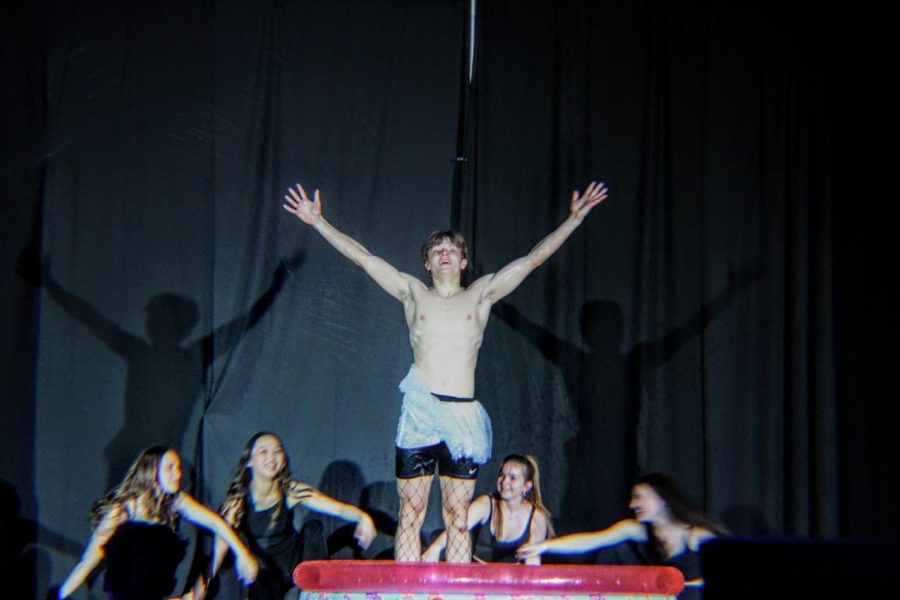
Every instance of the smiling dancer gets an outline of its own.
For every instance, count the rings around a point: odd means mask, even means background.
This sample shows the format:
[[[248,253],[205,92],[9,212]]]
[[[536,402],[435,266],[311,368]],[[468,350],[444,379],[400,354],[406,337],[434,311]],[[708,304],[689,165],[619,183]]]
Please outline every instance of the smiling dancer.
[[[285,594],[293,585],[291,579],[292,570],[300,560],[303,548],[301,538],[293,525],[293,511],[297,506],[357,523],[354,535],[360,547],[366,549],[377,534],[370,516],[355,506],[342,503],[292,478],[288,459],[280,439],[271,432],[260,432],[251,437],[238,461],[234,476],[221,510],[224,517],[242,536],[260,564],[258,577],[248,590],[250,600],[282,600]],[[217,538],[214,547],[213,575],[217,572],[227,550],[225,544]],[[205,595],[205,590],[195,586],[195,597],[199,599]]]
[[[538,543],[554,535],[550,513],[542,501],[539,483],[539,471],[536,459],[530,455],[510,455],[504,459],[497,477],[496,492],[480,496],[471,503],[468,510],[468,529],[476,530],[474,560],[481,562],[516,562],[518,548],[527,543]],[[422,561],[437,561],[446,544],[446,532],[443,532],[423,555]],[[540,555],[534,555],[525,560],[526,564],[540,565]]]
[[[460,281],[469,263],[464,239],[452,230],[432,233],[422,247],[422,259],[433,284],[429,287],[413,275],[402,273],[325,220],[319,189],[310,200],[301,184],[289,189],[284,208],[320,233],[341,254],[362,268],[383,290],[403,304],[413,355],[413,366],[399,386],[404,395],[396,439],[396,473],[400,503],[395,549],[396,560],[419,561],[421,556],[420,530],[424,519],[434,472],[439,472],[443,517],[448,536],[446,556],[449,562],[470,562],[471,552],[467,530],[467,508],[472,497],[478,466],[489,460],[491,445],[490,421],[482,405],[474,397],[475,369],[479,350],[492,305],[516,289],[533,270],[549,258],[578,227],[591,210],[608,196],[604,184],[593,182],[582,193],[572,192],[569,217],[527,254],[494,273],[481,277],[466,288]]]
[[[185,544],[175,532],[179,515],[211,531],[227,543],[236,556],[239,576],[245,583],[253,582],[257,573],[257,562],[224,520],[180,489],[181,467],[180,457],[174,450],[153,446],[143,451],[131,466],[121,484],[94,505],[91,516],[95,527],[89,543],[80,560],[59,589],[58,598],[63,599],[71,595],[78,588],[105,557],[106,565],[104,587],[108,600],[159,600],[169,597],[176,583],[175,571],[185,552]]]
[[[674,566],[683,572],[686,587],[680,598],[692,598],[698,596],[696,588],[702,585],[699,551],[700,544],[716,536],[728,533],[724,528],[692,507],[668,477],[658,473],[648,473],[639,478],[634,484],[629,508],[634,512],[635,518],[623,520],[602,531],[571,534],[542,542],[525,545],[518,552],[518,557],[527,559],[549,552],[570,554],[587,552],[625,542],[636,542],[642,562],[647,565],[661,565]]]

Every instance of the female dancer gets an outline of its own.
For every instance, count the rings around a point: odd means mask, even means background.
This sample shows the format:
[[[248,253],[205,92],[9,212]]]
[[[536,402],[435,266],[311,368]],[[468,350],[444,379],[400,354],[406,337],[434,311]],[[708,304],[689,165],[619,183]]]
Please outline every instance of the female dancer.
[[[248,545],[260,562],[260,572],[256,581],[249,589],[249,600],[282,600],[286,592],[292,587],[291,574],[300,557],[300,538],[293,525],[293,510],[298,504],[314,511],[334,516],[357,523],[354,535],[360,547],[367,548],[377,533],[373,522],[367,514],[356,507],[338,501],[310,487],[291,478],[289,463],[280,438],[269,432],[259,432],[250,438],[237,464],[235,474],[220,512],[224,517],[246,540]],[[227,550],[217,537],[214,546],[213,576],[217,571]],[[195,597],[203,598],[202,592],[195,586]]]
[[[489,495],[482,495],[471,503],[468,510],[468,526],[470,530],[476,529],[473,559],[480,562],[516,562],[516,551],[524,544],[541,542],[554,535],[549,510],[543,505],[539,485],[539,472],[536,459],[530,455],[510,455],[503,460],[497,479],[497,491]],[[443,532],[422,556],[422,561],[437,561],[446,543],[446,532]],[[540,555],[536,554],[525,559],[526,564],[540,564]]]
[[[179,455],[173,450],[161,447],[151,447],[143,451],[131,466],[121,484],[93,505],[91,516],[95,528],[82,557],[60,588],[58,594],[59,599],[67,598],[80,586],[105,556],[107,560],[104,588],[110,600],[158,600],[169,597],[176,583],[175,571],[185,552],[185,545],[174,532],[180,516],[210,530],[223,539],[235,554],[240,578],[247,583],[254,581],[258,563],[223,519],[180,490],[181,467]]]
[[[687,587],[699,587],[702,583],[699,556],[699,545],[712,537],[728,533],[725,529],[692,507],[672,482],[664,475],[657,473],[648,473],[638,479],[632,489],[632,498],[629,506],[636,518],[623,520],[602,531],[572,534],[539,543],[530,543],[519,549],[518,557],[528,559],[547,552],[564,553],[582,553],[628,541],[638,542],[644,564],[674,566],[682,571]]]

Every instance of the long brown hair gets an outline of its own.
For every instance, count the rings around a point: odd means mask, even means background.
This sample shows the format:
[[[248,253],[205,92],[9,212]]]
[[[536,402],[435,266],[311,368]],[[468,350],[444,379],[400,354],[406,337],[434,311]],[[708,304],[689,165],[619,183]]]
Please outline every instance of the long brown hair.
[[[539,471],[538,463],[535,457],[529,454],[525,455],[512,454],[503,459],[498,474],[498,478],[502,473],[502,469],[507,463],[512,462],[520,466],[523,471],[524,481],[532,481],[532,487],[524,493],[523,498],[534,507],[534,511],[540,511],[545,515],[548,525],[548,538],[555,537],[555,533],[552,523],[552,516],[548,508],[543,504],[540,490]],[[502,511],[496,510],[496,521],[495,534],[498,539],[503,536],[503,522]],[[495,491],[492,495],[492,502],[499,499],[499,494]]]
[[[145,507],[150,520],[162,523],[173,528],[177,526],[179,516],[174,507],[175,500],[180,492],[173,494],[166,493],[158,483],[158,474],[160,462],[164,455],[173,450],[160,446],[153,446],[142,451],[130,467],[121,483],[102,498],[93,504],[90,514],[91,524],[95,527],[112,509],[117,507],[125,511],[129,521],[137,517],[135,513],[141,505]]]
[[[234,470],[233,478],[228,488],[225,499],[218,512],[236,529],[242,524],[250,497],[249,485],[252,479],[252,470],[248,465],[251,456],[255,445],[259,439],[265,436],[270,436],[276,439],[284,452],[282,440],[275,434],[267,431],[259,431],[248,440]],[[279,496],[268,527],[273,527],[282,510],[283,500],[290,492],[292,481],[288,457],[285,451],[283,467],[275,474],[276,486]]]

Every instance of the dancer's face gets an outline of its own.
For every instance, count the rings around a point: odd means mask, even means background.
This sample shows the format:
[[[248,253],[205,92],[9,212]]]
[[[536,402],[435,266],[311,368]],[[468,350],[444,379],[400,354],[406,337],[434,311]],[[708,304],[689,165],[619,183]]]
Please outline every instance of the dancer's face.
[[[177,453],[172,450],[168,450],[160,459],[157,472],[157,480],[162,490],[168,494],[174,494],[178,492],[180,488],[180,481],[182,473],[180,459]]]
[[[425,269],[433,274],[449,274],[451,275],[459,273],[467,267],[467,260],[463,258],[461,249],[449,239],[445,238],[441,243],[431,248],[428,252],[428,259],[425,265]]]
[[[652,522],[667,514],[667,506],[665,502],[651,486],[647,484],[637,484],[632,489],[631,501],[629,507],[634,513],[637,520],[643,522]]]
[[[533,482],[525,480],[525,468],[518,463],[513,461],[507,461],[502,467],[497,482],[497,490],[502,500],[511,500],[524,497],[525,493],[532,488]]]
[[[277,437],[270,435],[265,435],[257,439],[251,451],[249,460],[247,465],[251,470],[254,477],[258,476],[268,479],[273,479],[285,465],[285,454],[280,441]]]

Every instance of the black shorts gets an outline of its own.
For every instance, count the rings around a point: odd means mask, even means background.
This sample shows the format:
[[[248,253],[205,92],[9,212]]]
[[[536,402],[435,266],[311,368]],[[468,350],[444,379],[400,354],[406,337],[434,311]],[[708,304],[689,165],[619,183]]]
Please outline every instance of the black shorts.
[[[440,476],[471,480],[476,479],[479,466],[471,457],[464,457],[454,460],[444,442],[430,446],[415,448],[404,448],[396,447],[395,475],[399,479],[408,479],[435,474],[436,470]]]

